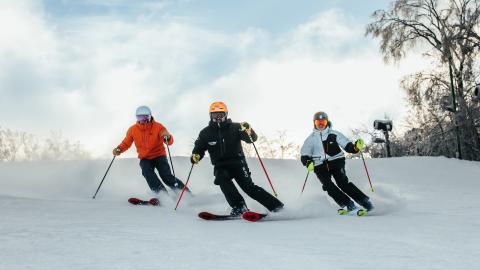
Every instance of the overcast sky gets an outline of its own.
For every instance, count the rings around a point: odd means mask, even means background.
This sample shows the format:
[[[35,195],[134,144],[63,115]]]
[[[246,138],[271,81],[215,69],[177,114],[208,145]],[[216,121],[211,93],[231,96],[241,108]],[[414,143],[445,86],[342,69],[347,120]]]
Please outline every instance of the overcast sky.
[[[417,70],[423,64],[417,56],[407,59],[400,65],[385,65],[378,50],[378,42],[364,36],[365,27],[373,10],[387,8],[390,1],[380,0],[231,1],[181,0],[174,1],[116,0],[44,0],[18,1],[0,0],[0,126],[46,136],[51,131],[61,131],[64,137],[79,141],[97,157],[108,157],[135,120],[134,111],[140,105],[150,106],[157,120],[165,125],[177,139],[172,151],[177,155],[188,155],[199,131],[208,123],[208,104],[219,99],[226,102],[230,110],[229,116],[235,121],[249,121],[258,133],[271,137],[277,130],[286,130],[289,138],[299,145],[312,130],[312,115],[319,110],[327,112],[336,129],[348,134],[350,129],[364,125],[371,127],[374,119],[380,119],[387,115],[399,126],[407,110],[403,93],[398,86],[401,77]],[[132,149],[126,156],[136,156]]]

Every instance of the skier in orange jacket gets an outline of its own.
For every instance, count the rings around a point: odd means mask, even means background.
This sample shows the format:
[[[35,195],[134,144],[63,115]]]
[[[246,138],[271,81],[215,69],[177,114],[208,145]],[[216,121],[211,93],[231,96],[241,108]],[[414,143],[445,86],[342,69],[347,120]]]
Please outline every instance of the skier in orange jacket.
[[[160,180],[154,170],[156,168],[163,182],[173,190],[179,190],[183,188],[184,184],[172,174],[166,155],[164,143],[172,145],[174,141],[173,137],[163,125],[155,121],[151,114],[151,110],[146,106],[139,106],[136,111],[136,116],[137,122],[129,128],[125,137],[121,144],[113,149],[113,154],[117,156],[129,149],[134,142],[140,161],[140,166],[142,170],[142,174],[145,178],[151,190],[156,193],[167,190]]]

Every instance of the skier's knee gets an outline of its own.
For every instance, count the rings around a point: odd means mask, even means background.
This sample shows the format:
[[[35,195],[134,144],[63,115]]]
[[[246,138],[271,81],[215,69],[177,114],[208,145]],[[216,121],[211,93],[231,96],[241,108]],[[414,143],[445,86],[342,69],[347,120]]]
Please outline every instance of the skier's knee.
[[[339,188],[343,190],[349,187],[350,183],[348,179],[349,178],[343,178],[345,179],[341,179],[340,181],[337,181],[337,184]]]
[[[142,170],[142,175],[147,179],[148,179],[152,177],[152,172],[146,170]]]
[[[329,182],[326,182],[322,184],[322,188],[324,191],[328,191],[332,189],[333,187],[334,189],[334,185],[331,181],[327,181]]]
[[[224,170],[215,170],[214,175],[215,175],[215,179],[214,184],[217,185],[221,185],[226,182],[231,180],[229,176],[229,175],[228,171]]]
[[[240,186],[245,193],[251,197],[255,197],[257,193],[258,194],[260,193],[264,190],[262,188],[252,183],[251,184],[247,184],[242,186]]]

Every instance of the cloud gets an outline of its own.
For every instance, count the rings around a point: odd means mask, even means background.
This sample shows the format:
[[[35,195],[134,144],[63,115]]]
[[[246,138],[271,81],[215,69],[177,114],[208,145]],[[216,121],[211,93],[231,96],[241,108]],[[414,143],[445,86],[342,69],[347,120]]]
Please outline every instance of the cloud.
[[[363,29],[336,9],[318,14],[314,19],[296,27],[284,35],[274,38],[265,34],[259,35],[259,44],[251,47],[269,48],[262,52],[260,57],[245,56],[234,71],[224,74],[211,83],[197,88],[197,92],[209,93],[212,97],[227,101],[231,106],[230,116],[238,120],[247,120],[262,133],[273,137],[276,130],[287,130],[291,139],[300,144],[312,129],[312,117],[315,112],[320,110],[328,112],[335,128],[347,133],[352,128],[364,126],[371,127],[374,119],[382,119],[386,114],[399,124],[406,111],[403,92],[398,87],[399,80],[403,75],[425,66],[424,62],[415,55],[406,60],[406,64],[399,67],[385,65],[377,51],[377,45],[363,36]],[[204,101],[203,108],[208,105]]]
[[[125,19],[120,14],[108,15],[85,15],[57,21],[49,17],[41,5],[26,1],[21,5],[0,9],[0,90],[2,110],[0,124],[9,128],[46,134],[51,130],[62,130],[66,137],[79,140],[95,155],[108,155],[111,148],[120,142],[129,125],[133,124],[135,108],[140,105],[150,105],[155,115],[177,138],[173,153],[185,155],[191,150],[191,145],[200,129],[208,123],[207,107],[213,100],[224,100],[230,107],[230,115],[235,120],[250,121],[261,134],[272,135],[278,130],[288,130],[291,137],[299,145],[310,131],[312,114],[318,110],[328,111],[336,127],[343,131],[371,122],[387,113],[396,120],[404,114],[403,95],[398,89],[398,78],[408,70],[385,66],[381,61],[375,43],[363,37],[363,27],[339,10],[330,10],[320,13],[309,21],[278,34],[273,34],[262,28],[246,27],[243,31],[230,33],[201,28],[184,18],[180,20],[167,16],[159,20],[146,19],[141,15],[139,20]],[[119,1],[110,1],[108,5],[117,5]],[[127,155],[136,156],[133,150]],[[157,8],[164,11],[165,5]],[[419,64],[414,58],[411,63]]]

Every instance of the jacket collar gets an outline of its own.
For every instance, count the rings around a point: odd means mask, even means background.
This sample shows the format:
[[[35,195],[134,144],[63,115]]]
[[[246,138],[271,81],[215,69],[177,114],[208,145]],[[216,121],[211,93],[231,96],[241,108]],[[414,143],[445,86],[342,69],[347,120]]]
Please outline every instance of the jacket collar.
[[[324,137],[324,138],[328,136],[330,133],[331,129],[328,125],[323,131],[321,131],[317,129],[314,128],[313,131],[313,135],[318,136]]]
[[[153,116],[152,116],[151,120],[149,120],[151,121],[145,124],[141,124],[138,122],[136,122],[136,124],[137,128],[138,128],[143,131],[149,129],[153,126],[154,122],[155,122]]]
[[[209,127],[213,128],[217,128],[218,130],[218,128],[222,129],[228,127],[232,122],[232,120],[231,119],[227,119],[225,122],[221,123],[220,122],[220,126],[216,123],[210,120],[209,123]]]

